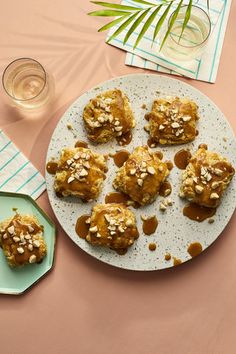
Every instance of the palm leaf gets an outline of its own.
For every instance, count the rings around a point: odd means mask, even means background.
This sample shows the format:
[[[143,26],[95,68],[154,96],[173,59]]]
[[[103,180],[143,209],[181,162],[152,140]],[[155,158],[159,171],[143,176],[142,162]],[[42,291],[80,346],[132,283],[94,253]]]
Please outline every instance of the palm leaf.
[[[156,17],[157,13],[159,12],[162,7],[162,5],[159,5],[156,9],[149,17],[143,26],[141,31],[135,43],[134,48],[135,49],[146,32],[153,22]],[[184,0],[180,0],[182,1]]]
[[[160,50],[161,50],[166,40],[169,35],[174,24],[178,15],[183,2],[183,0],[181,0],[178,5],[178,6],[174,12],[171,18],[171,20],[169,24],[168,29],[161,44]]]
[[[99,29],[98,32],[101,32],[111,28],[119,23],[123,20],[128,16],[130,15],[125,15],[123,16],[122,16],[108,23]],[[137,11],[137,13],[135,15],[139,13]]]
[[[142,21],[148,13],[150,10],[150,8],[149,8],[146,10],[138,17],[129,30],[126,35],[123,43],[126,44],[126,43],[131,35]]]
[[[91,3],[105,7],[113,9],[132,11],[140,10],[140,8],[136,7],[129,6],[118,4],[109,3],[105,2],[95,1],[91,1]]]
[[[123,23],[121,25],[112,35],[113,36],[109,37],[108,41],[106,42],[108,43],[123,31],[134,19],[140,12],[141,11],[137,12],[130,17]],[[114,20],[113,22],[115,22]]]
[[[190,0],[186,10],[185,16],[182,28],[181,34],[179,38],[179,42],[188,23],[191,15],[192,4],[192,0]]]
[[[173,2],[172,0],[162,15],[157,23],[157,25],[156,25],[153,37],[153,42],[154,42],[156,38],[158,33],[159,33],[160,29],[166,18],[171,7],[173,3]]]
[[[100,11],[96,11],[88,13],[88,15],[93,16],[107,16],[105,17],[114,16],[122,16],[126,14],[128,15],[132,13],[128,12],[115,10],[98,10]]]
[[[154,6],[157,4],[152,3],[142,0],[131,0],[134,2],[139,3],[145,5],[149,5]]]

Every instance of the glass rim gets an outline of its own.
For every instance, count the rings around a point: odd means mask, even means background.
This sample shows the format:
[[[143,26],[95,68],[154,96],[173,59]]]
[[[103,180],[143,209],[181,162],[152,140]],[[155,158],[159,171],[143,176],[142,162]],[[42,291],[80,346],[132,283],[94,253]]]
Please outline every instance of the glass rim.
[[[192,5],[192,8],[196,8],[203,12],[208,20],[209,24],[209,30],[208,34],[204,40],[200,43],[195,45],[189,45],[191,46],[181,44],[176,40],[175,39],[171,34],[170,32],[170,35],[172,40],[181,47],[186,48],[195,48],[200,46],[204,44],[208,39],[211,33],[211,29],[212,27],[210,18],[206,11],[201,8],[201,7],[194,5]],[[170,22],[172,17],[173,16],[175,11],[174,10],[169,18],[168,22],[168,26]],[[184,5],[180,7],[182,8],[186,7],[189,5]]]
[[[43,91],[46,85],[47,81],[47,74],[44,68],[40,62],[32,58],[28,57],[20,57],[22,58],[18,58],[9,63],[4,70],[2,76],[2,83],[4,90],[8,96],[15,100],[16,101],[20,101],[22,102],[29,101],[38,97]],[[11,65],[19,61],[23,61],[21,60],[27,60],[32,61],[38,64],[41,68],[44,74],[44,84],[41,90],[34,96],[30,98],[24,99],[17,98],[11,95],[8,91],[5,85],[4,80],[5,75],[7,70],[8,70]]]

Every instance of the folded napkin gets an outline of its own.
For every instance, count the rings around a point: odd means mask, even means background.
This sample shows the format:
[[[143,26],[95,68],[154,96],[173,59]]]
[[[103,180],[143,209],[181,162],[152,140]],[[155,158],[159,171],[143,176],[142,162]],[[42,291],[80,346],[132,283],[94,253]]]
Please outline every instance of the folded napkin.
[[[216,80],[223,44],[226,29],[231,5],[231,0],[225,1],[225,2],[225,3],[220,15],[219,19],[211,36],[207,49],[200,60],[198,70],[195,79],[212,83],[214,83]],[[175,70],[171,70],[153,62],[131,53],[127,53],[125,63],[127,65],[143,68],[156,71],[175,75],[179,75]]]
[[[226,16],[229,10],[230,5],[230,1],[222,0],[210,1],[210,15],[212,26],[212,33],[209,42],[205,48],[203,56],[189,61],[182,62],[174,60],[165,56],[159,51],[158,47],[161,43],[157,42],[152,48],[152,40],[154,24],[150,27],[134,51],[133,47],[138,34],[137,30],[132,34],[128,42],[123,46],[123,42],[124,37],[128,29],[120,34],[110,42],[110,44],[126,50],[134,55],[127,54],[126,65],[132,65],[150,69],[153,70],[183,75],[191,78],[213,82],[215,79],[226,26],[227,20]],[[194,3],[206,10],[206,0],[199,0]],[[137,6],[137,3],[132,2],[132,0],[123,0],[121,4]],[[108,37],[117,29],[113,27],[109,33]],[[141,57],[147,60],[140,60]],[[142,26],[142,23],[139,28]]]
[[[0,191],[17,192],[29,195],[34,199],[37,199],[40,195],[46,188],[45,181],[43,177],[39,172],[23,154],[19,150],[5,134],[0,129]]]

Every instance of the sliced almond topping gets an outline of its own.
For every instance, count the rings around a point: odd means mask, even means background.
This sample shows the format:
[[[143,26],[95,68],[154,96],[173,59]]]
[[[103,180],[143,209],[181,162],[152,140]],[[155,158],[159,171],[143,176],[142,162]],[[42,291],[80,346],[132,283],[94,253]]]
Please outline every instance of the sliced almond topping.
[[[163,170],[163,166],[159,166],[158,169],[159,172],[162,172]]]
[[[111,115],[110,114],[109,118],[108,118],[110,123],[112,123],[113,119],[113,116]]]
[[[88,172],[83,168],[80,173],[79,172],[80,177],[83,177],[88,175]]]
[[[200,185],[196,185],[195,188],[195,190],[197,194],[201,194],[203,191],[205,189],[201,186]]]
[[[201,175],[203,176],[207,173],[207,169],[206,168],[202,166],[201,169]]]
[[[20,238],[16,236],[13,237],[14,242],[16,242],[16,243],[20,242]]]
[[[210,173],[206,173],[204,176],[207,181],[209,182],[212,178],[211,174]]]
[[[142,161],[141,166],[141,168],[146,168],[147,167],[147,163],[144,161]]]
[[[31,235],[27,234],[24,236],[26,240],[27,240],[31,239]]]
[[[67,165],[71,165],[74,161],[72,159],[68,159],[67,161]]]
[[[136,169],[130,169],[130,175],[135,175],[136,171]]]
[[[31,244],[28,245],[28,250],[31,251],[33,251],[33,245]]]
[[[175,129],[180,127],[179,123],[175,122],[174,121],[171,125],[171,127]]]
[[[70,183],[76,179],[72,176],[70,176],[67,181],[69,183]]]
[[[88,161],[85,161],[83,164],[84,167],[88,169],[90,168],[90,165]]]
[[[131,219],[128,219],[125,224],[128,228],[129,227],[133,225],[133,223]]]
[[[35,255],[31,255],[29,258],[29,263],[31,264],[35,263],[37,259]]]
[[[95,123],[94,121],[93,127],[97,128],[102,126],[101,125],[97,120]]]
[[[9,226],[7,230],[12,236],[14,234],[15,230],[14,226],[12,225],[10,227]]]
[[[154,175],[155,174],[155,170],[152,166],[148,166],[150,167],[147,167],[147,170],[149,174]]]
[[[105,214],[104,217],[107,222],[110,222],[110,216],[107,214]]]
[[[217,168],[214,170],[214,173],[218,176],[222,176],[223,172],[223,171]]]
[[[217,193],[213,192],[212,194],[211,192],[210,199],[219,199],[219,195]]]
[[[173,204],[172,200],[171,199],[167,199],[166,201],[167,205],[172,206]]]
[[[111,235],[115,235],[117,233],[113,231],[110,232]],[[112,240],[112,236],[107,236],[107,239]]]
[[[98,120],[100,123],[104,123],[104,117],[103,116],[99,116],[98,119]]]
[[[87,234],[86,239],[89,243],[91,240],[91,239],[90,235],[88,235]]]
[[[101,238],[101,234],[99,233],[97,233],[96,236],[97,238]]]
[[[117,119],[114,124],[115,126],[119,126],[120,124],[120,123]]]
[[[116,224],[116,220],[114,219],[110,219],[109,224],[111,225],[115,225]]]
[[[147,173],[141,173],[140,177],[143,179],[145,179],[145,178],[147,175]]]
[[[198,183],[198,178],[196,177],[194,177],[193,180],[195,183]]]
[[[19,248],[18,246],[17,251],[19,254],[23,254],[24,252],[24,248],[20,247]]]
[[[159,210],[164,211],[166,211],[167,207],[163,204],[165,203],[160,203],[159,208]]]
[[[125,231],[123,227],[121,226],[118,227],[119,232],[124,233]]]
[[[159,125],[159,130],[164,130],[166,128],[162,125],[163,124]]]
[[[92,226],[94,227],[90,227],[89,230],[91,233],[96,233],[98,230],[97,226]]]
[[[165,197],[169,195],[170,195],[171,191],[171,189],[167,189],[164,191],[164,195]]]
[[[116,132],[118,132],[122,131],[123,128],[121,126],[117,126],[114,128]]]
[[[30,225],[28,225],[28,229],[30,233],[34,232],[34,228]]]
[[[143,180],[141,179],[137,179],[137,183],[141,188],[143,184]]]
[[[25,241],[25,238],[23,234],[21,234],[20,237],[20,241],[23,242]]]
[[[76,160],[80,158],[81,154],[80,152],[77,152],[74,156],[73,158]]]
[[[33,242],[33,246],[37,248],[41,247],[40,246],[40,241],[38,240],[34,240]]]
[[[186,115],[182,117],[183,121],[186,122],[187,122],[191,120],[191,116],[187,115]]]
[[[91,222],[91,218],[87,218],[89,219],[86,219],[85,223],[88,224],[92,223]]]
[[[212,189],[215,189],[219,187],[220,183],[220,182],[215,181],[211,183],[213,184],[211,185]]]
[[[3,234],[3,239],[7,239],[7,234],[5,234],[7,233]]]

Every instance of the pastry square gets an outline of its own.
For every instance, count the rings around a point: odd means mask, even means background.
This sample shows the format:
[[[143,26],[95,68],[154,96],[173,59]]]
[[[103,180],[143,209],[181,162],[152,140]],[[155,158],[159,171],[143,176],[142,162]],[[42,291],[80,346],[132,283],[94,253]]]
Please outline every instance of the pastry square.
[[[89,232],[86,239],[89,243],[93,245],[104,246],[108,247],[116,251],[121,254],[125,253],[126,251],[134,242],[139,236],[139,234],[136,225],[136,220],[134,214],[125,206],[121,204],[112,203],[114,204],[101,204],[94,206],[92,211]]]
[[[232,179],[235,172],[234,168],[226,158],[215,152],[208,151],[205,145],[200,146],[197,151],[192,157],[182,175],[182,182],[180,190],[180,197],[188,199],[190,201],[202,206],[216,208],[220,203],[222,196]]]
[[[153,104],[151,113],[146,114],[145,118],[147,119],[149,123],[147,127],[153,147],[157,144],[169,145],[182,144],[187,143],[194,140],[198,133],[196,127],[196,123],[199,118],[198,111],[198,106],[192,101],[188,99],[181,99],[177,97],[170,97],[166,98],[162,98],[155,100]]]
[[[101,93],[93,99],[91,99],[84,109],[83,116],[85,126],[89,139],[94,142],[99,143],[104,143],[118,137],[121,138],[125,134],[131,131],[135,126],[135,121],[128,98],[121,90],[117,89],[112,90]]]
[[[0,223],[0,244],[2,248],[8,263],[11,267],[19,267],[28,264],[36,263],[40,263],[46,255],[47,251],[46,244],[43,237],[43,226],[40,225],[37,219],[34,215],[21,215],[17,213],[15,216]]]
[[[54,188],[57,194],[64,197],[69,196],[75,196],[80,198],[84,201],[90,201],[97,198],[101,191],[107,168],[106,163],[107,157],[101,154],[95,153],[87,148],[79,147],[77,148],[64,148],[61,153],[57,171],[55,175]]]
[[[157,154],[153,153],[150,153],[147,146],[142,146],[134,149],[133,153],[129,157],[122,167],[117,172],[115,179],[113,183],[113,187],[117,190],[122,192],[126,194],[134,201],[141,205],[151,204],[156,198],[159,192],[161,185],[165,180],[169,174],[168,164],[160,160]]]

